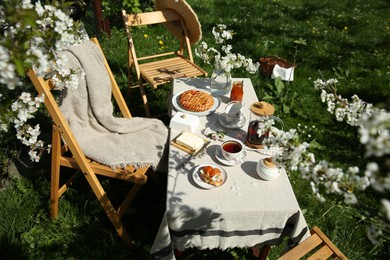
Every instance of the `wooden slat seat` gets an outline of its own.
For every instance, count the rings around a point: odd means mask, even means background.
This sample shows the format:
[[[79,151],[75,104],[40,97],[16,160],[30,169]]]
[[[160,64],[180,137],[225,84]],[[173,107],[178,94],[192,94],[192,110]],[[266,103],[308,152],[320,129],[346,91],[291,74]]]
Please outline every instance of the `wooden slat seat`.
[[[194,77],[199,76],[199,68],[187,60],[183,59],[180,57],[175,57],[167,59],[156,61],[144,64],[139,65],[141,73],[145,78],[150,83],[153,88],[157,88],[158,85],[165,84],[171,81],[175,78],[190,78]]]
[[[338,259],[343,260],[348,258],[330,241],[330,239],[316,226],[310,230],[311,236],[307,239],[278,258],[280,260],[292,260],[304,258],[304,259],[313,260]]]
[[[193,58],[192,51],[186,27],[179,14],[172,10],[148,12],[139,14],[127,14],[125,10],[122,10],[124,25],[128,38],[128,74],[129,86],[134,87],[139,87],[143,101],[146,115],[150,118],[151,114],[144,86],[144,81],[155,89],[159,86],[170,82],[175,78],[183,77],[190,78],[201,76],[207,76],[207,72],[195,64]],[[176,22],[182,26],[182,37],[178,39],[180,48],[177,50],[168,50],[163,53],[149,55],[138,58],[134,41],[131,32],[131,28],[135,26],[148,26],[158,24],[163,24],[169,22]],[[138,85],[132,85],[132,70],[135,69]]]

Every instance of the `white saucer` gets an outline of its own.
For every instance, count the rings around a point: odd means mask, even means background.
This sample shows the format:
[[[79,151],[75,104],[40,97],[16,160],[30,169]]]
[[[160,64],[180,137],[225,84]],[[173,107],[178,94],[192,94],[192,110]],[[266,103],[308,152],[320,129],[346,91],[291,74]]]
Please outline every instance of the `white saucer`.
[[[202,164],[197,166],[193,169],[192,176],[192,177],[195,183],[202,188],[207,189],[213,189],[221,186],[226,182],[227,178],[227,173],[222,167],[215,164]],[[200,176],[200,170],[205,166],[210,166],[214,168],[218,168],[221,171],[222,175],[223,183],[219,186],[215,186],[207,183],[202,180]]]
[[[215,155],[218,161],[223,164],[229,166],[234,166],[240,164],[245,161],[247,154],[245,150],[242,153],[242,154],[241,158],[234,160],[228,160],[223,157],[222,152],[220,148],[217,148],[216,151]]]
[[[245,116],[242,116],[240,120],[237,124],[232,125],[227,122],[226,119],[226,115],[224,113],[219,116],[219,123],[224,127],[233,129],[236,128],[241,128],[245,125],[246,121],[246,120]]]

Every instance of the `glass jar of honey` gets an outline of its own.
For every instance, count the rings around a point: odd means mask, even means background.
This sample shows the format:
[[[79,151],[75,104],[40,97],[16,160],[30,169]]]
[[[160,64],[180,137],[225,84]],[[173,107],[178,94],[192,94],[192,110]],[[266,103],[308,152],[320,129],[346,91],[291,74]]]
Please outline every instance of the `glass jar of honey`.
[[[242,102],[243,98],[243,81],[234,81],[232,85],[232,87],[230,95],[230,101],[238,101]]]

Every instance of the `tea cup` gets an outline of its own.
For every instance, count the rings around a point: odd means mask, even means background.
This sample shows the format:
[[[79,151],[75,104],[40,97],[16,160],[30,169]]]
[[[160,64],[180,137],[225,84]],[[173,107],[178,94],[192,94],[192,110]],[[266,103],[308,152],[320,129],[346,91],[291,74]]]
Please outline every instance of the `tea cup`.
[[[241,119],[243,113],[242,112],[242,108],[243,106],[241,102],[237,101],[233,101],[228,103],[225,109],[225,118],[227,123],[231,125],[235,125],[239,123]]]
[[[222,155],[226,160],[230,161],[239,160],[242,156],[244,147],[242,143],[243,142],[241,142],[237,140],[227,140],[221,144],[221,149]]]

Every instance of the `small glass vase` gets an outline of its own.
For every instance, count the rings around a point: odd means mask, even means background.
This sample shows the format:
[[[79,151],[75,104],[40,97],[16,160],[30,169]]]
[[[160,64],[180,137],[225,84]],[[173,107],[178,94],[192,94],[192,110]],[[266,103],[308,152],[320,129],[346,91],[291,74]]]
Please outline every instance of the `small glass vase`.
[[[232,82],[232,78],[230,72],[227,72],[220,68],[215,68],[211,76],[211,83],[210,88],[211,94],[219,96],[222,96],[227,94],[230,93]]]

